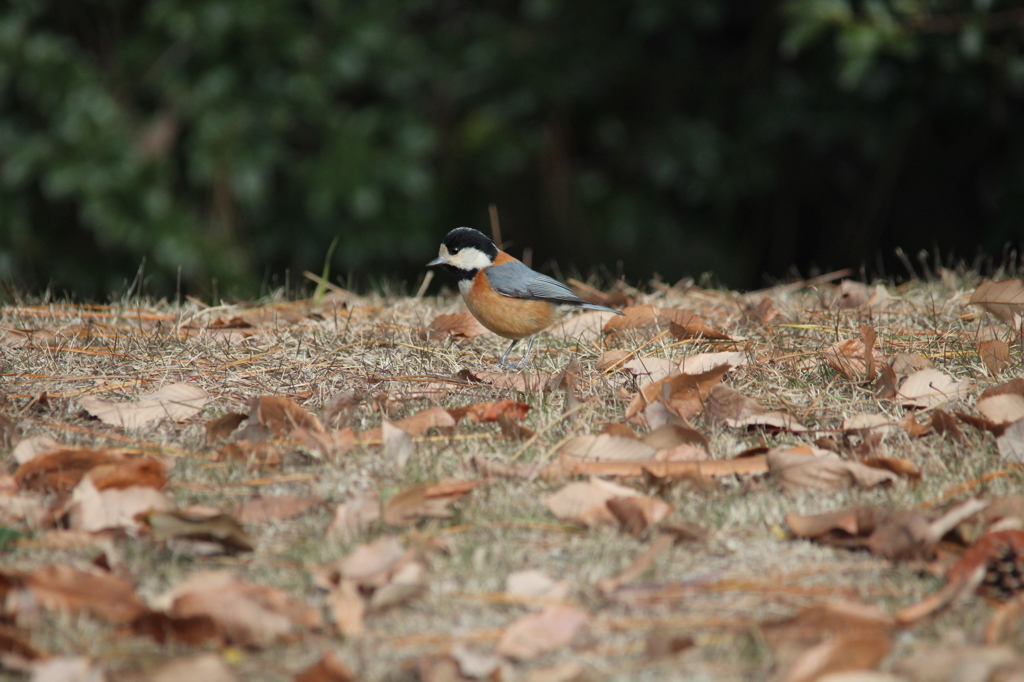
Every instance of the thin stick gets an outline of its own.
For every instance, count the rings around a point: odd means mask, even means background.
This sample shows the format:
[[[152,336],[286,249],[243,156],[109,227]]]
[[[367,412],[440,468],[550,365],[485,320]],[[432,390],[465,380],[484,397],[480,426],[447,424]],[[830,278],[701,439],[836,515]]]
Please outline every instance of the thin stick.
[[[489,210],[490,220],[493,242],[500,247],[502,243],[500,227],[497,208],[495,204],[489,204]]]

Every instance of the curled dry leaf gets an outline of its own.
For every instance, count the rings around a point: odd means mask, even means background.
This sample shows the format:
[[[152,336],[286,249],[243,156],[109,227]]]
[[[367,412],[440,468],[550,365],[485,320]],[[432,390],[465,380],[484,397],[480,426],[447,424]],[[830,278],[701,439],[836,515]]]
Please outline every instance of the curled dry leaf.
[[[605,504],[618,521],[622,529],[635,537],[639,537],[650,527],[660,522],[674,511],[674,507],[660,499],[653,497],[639,495],[633,496],[611,498]]]
[[[843,280],[835,289],[823,289],[820,296],[823,307],[848,309],[861,308],[880,308],[893,299],[884,286],[880,284],[872,287],[862,283],[850,280]]]
[[[974,408],[983,415],[993,425],[1005,426],[1024,418],[1024,396],[1013,393],[1006,393],[980,398]]]
[[[15,460],[19,465],[24,464],[40,454],[56,450],[61,448],[63,445],[51,437],[47,436],[36,436],[23,439],[17,443],[13,449],[12,454]]]
[[[1015,394],[1024,396],[1024,378],[1016,378],[1000,384],[985,389],[980,396],[981,399],[1003,394]]]
[[[504,400],[496,402],[484,402],[446,410],[456,423],[465,417],[476,423],[495,422],[502,416],[507,416],[515,420],[523,419],[531,408],[528,404],[512,400]]]
[[[183,383],[172,383],[153,393],[141,396],[138,400],[130,402],[116,402],[108,401],[92,396],[81,398],[78,402],[84,410],[105,423],[128,429],[134,429],[164,418],[176,421],[185,421],[201,411],[209,395],[203,388]]]
[[[1021,333],[1021,324],[1024,317],[1024,281],[1017,279],[1008,279],[999,281],[986,281],[981,283],[971,296],[969,304],[979,307],[992,314],[1006,324],[1017,333]]]
[[[333,519],[328,529],[328,536],[336,538],[341,541],[348,541],[366,532],[370,525],[379,519],[381,515],[381,507],[378,493],[373,490],[366,490],[361,493],[357,494],[347,502],[338,505]]]
[[[432,428],[448,429],[456,426],[457,421],[448,410],[438,407],[432,407],[391,423],[391,425],[401,430],[410,436],[415,437],[423,435]],[[357,436],[359,441],[368,444],[374,444],[383,443],[383,428],[376,428],[359,432]]]
[[[867,537],[872,533],[886,514],[880,507],[859,505],[822,514],[806,515],[790,514],[785,517],[785,522],[796,537],[813,539],[827,543],[834,541],[842,542],[852,537]]]
[[[823,354],[826,363],[844,377],[852,381],[871,380],[875,378],[868,373],[869,364],[872,368],[880,367],[885,361],[884,353],[872,347],[869,355],[863,340],[859,339],[845,339],[831,345]]]
[[[442,341],[450,337],[457,340],[468,339],[490,333],[471,313],[458,313],[456,314],[443,314],[436,317],[429,326],[427,331],[429,339],[433,341]]]
[[[1008,427],[997,439],[997,444],[1000,455],[1005,459],[1012,462],[1020,463],[1024,463],[1024,419],[1020,419]]]
[[[208,653],[170,661],[147,673],[145,677],[146,682],[238,682],[239,678],[224,660],[223,656],[213,653]]]
[[[898,476],[892,472],[863,465],[859,463],[842,460],[836,453],[804,445],[792,447],[779,447],[770,449],[767,455],[768,471],[776,477],[785,492],[794,492],[804,488],[809,488],[833,492],[851,487],[868,488],[898,480]]]
[[[172,501],[159,491],[149,487],[135,486],[124,488],[111,488],[99,491],[90,477],[86,476],[73,491],[69,511],[69,526],[73,529],[95,532],[111,528],[138,529],[139,523],[135,518],[141,514],[166,511],[174,508]]]
[[[402,470],[415,452],[416,444],[409,433],[386,420],[383,420],[380,429],[384,455],[387,460],[393,463],[398,470]]]
[[[1004,602],[1024,593],[1024,530],[1007,530],[986,533],[966,551],[947,573],[947,580],[951,583],[969,580],[980,568],[983,574],[976,590],[980,595],[993,601]]]
[[[261,523],[292,518],[301,514],[319,505],[322,501],[314,495],[280,495],[265,497],[257,496],[245,501],[238,509],[237,514],[238,521],[242,523]]]
[[[633,489],[595,478],[587,482],[577,482],[571,483],[542,500],[546,507],[560,520],[592,527],[604,524],[614,524],[617,520],[607,506],[608,501],[617,497],[636,496],[640,494]]]
[[[559,449],[559,454],[582,461],[633,461],[654,459],[656,448],[646,444],[635,438],[602,434],[600,435],[586,435],[578,436],[570,440]]]
[[[147,514],[141,518],[149,527],[152,538],[157,541],[184,540],[215,543],[230,551],[250,551],[254,549],[252,542],[239,522],[229,515],[221,513],[207,514],[193,513],[187,510],[172,510]]]
[[[910,407],[930,408],[965,397],[972,386],[969,382],[961,381],[956,381],[947,375],[935,369],[925,369],[916,372],[907,377],[897,392],[897,399],[900,404]]]
[[[333,651],[327,651],[320,659],[309,667],[296,674],[293,682],[358,682],[359,679],[349,666],[339,659]]]
[[[705,404],[705,410],[709,419],[722,422],[734,428],[743,428],[760,426],[794,432],[806,431],[807,429],[790,415],[777,411],[768,411],[756,401],[724,385],[716,385],[712,389]]]
[[[647,385],[632,399],[625,412],[625,418],[629,419],[637,415],[651,403],[661,399],[669,404],[681,417],[688,418],[699,412],[711,391],[721,380],[725,373],[732,369],[732,365],[724,363],[714,368],[696,375],[684,374],[674,375]]]
[[[189,576],[185,581],[155,600],[157,607],[173,617],[182,618],[205,616],[212,620],[228,642],[240,646],[263,647],[299,634],[307,629],[320,626],[321,620],[317,611],[303,601],[294,599],[279,589],[243,581],[226,571],[199,571]]]
[[[889,364],[895,374],[899,377],[904,377],[921,370],[930,369],[935,369],[934,364],[927,358],[918,354],[897,353],[890,358]]]
[[[549,605],[538,613],[524,616],[513,622],[503,633],[496,646],[498,653],[511,658],[521,660],[533,659],[544,653],[557,650],[571,643],[588,622],[591,616],[586,610],[578,606],[560,605]]]
[[[49,491],[62,492],[74,488],[86,473],[100,465],[120,463],[124,460],[117,451],[105,449],[81,448],[63,448],[40,454],[18,467],[13,475],[21,489],[44,492]]]
[[[206,440],[208,444],[212,444],[222,440],[226,440],[248,417],[248,415],[234,412],[230,412],[222,416],[211,420],[205,425]]]
[[[438,483],[417,485],[395,494],[385,503],[382,516],[385,522],[392,526],[401,527],[411,525],[424,518],[449,518],[452,512],[447,508],[480,485],[482,481],[459,481],[451,480]]]
[[[146,612],[146,606],[131,584],[116,575],[91,567],[85,570],[65,564],[55,565],[45,565],[28,572],[0,572],[0,594],[6,601],[6,614],[16,615],[22,604],[33,604],[18,595],[18,591],[28,591],[35,603],[45,608],[74,614],[79,612],[86,611],[107,622],[115,624],[128,624]]]
[[[565,580],[554,580],[539,570],[525,570],[509,574],[506,579],[506,595],[517,598],[558,601],[567,598],[571,590],[571,585]]]
[[[988,340],[980,341],[977,345],[979,356],[989,373],[994,376],[999,375],[1009,365],[1010,357],[1010,350],[1008,345],[1004,341],[997,339],[990,339]]]
[[[237,439],[259,441],[268,438],[282,438],[289,435],[294,429],[306,429],[315,433],[324,433],[325,430],[316,416],[292,400],[281,396],[261,396],[252,400],[247,424],[237,435]]]

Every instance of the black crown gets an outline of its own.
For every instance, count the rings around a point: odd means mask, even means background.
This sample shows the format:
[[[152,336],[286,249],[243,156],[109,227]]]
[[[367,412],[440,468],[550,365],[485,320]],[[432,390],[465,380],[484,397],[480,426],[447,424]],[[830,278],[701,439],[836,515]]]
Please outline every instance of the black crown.
[[[479,231],[468,227],[460,227],[450,231],[445,237],[442,242],[450,254],[454,255],[464,248],[474,247],[492,259],[497,256],[498,250],[491,240]]]

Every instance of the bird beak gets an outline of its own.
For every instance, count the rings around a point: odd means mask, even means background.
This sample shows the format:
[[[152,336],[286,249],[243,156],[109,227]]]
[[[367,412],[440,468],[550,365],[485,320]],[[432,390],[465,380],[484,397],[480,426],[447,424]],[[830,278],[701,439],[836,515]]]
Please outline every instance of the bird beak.
[[[438,257],[431,261],[426,264],[427,267],[435,266],[444,264],[445,261],[442,258]]]

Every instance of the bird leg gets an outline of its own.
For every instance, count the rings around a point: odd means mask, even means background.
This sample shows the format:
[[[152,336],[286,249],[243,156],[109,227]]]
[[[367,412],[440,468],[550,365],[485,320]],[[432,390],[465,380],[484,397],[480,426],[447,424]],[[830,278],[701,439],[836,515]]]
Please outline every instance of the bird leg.
[[[519,340],[513,340],[507,349],[499,362],[502,367],[508,369],[519,369],[526,365],[529,358],[533,343],[534,343],[535,335],[529,337],[528,345],[525,354],[518,363],[507,363],[506,361],[509,354],[518,342]]]

